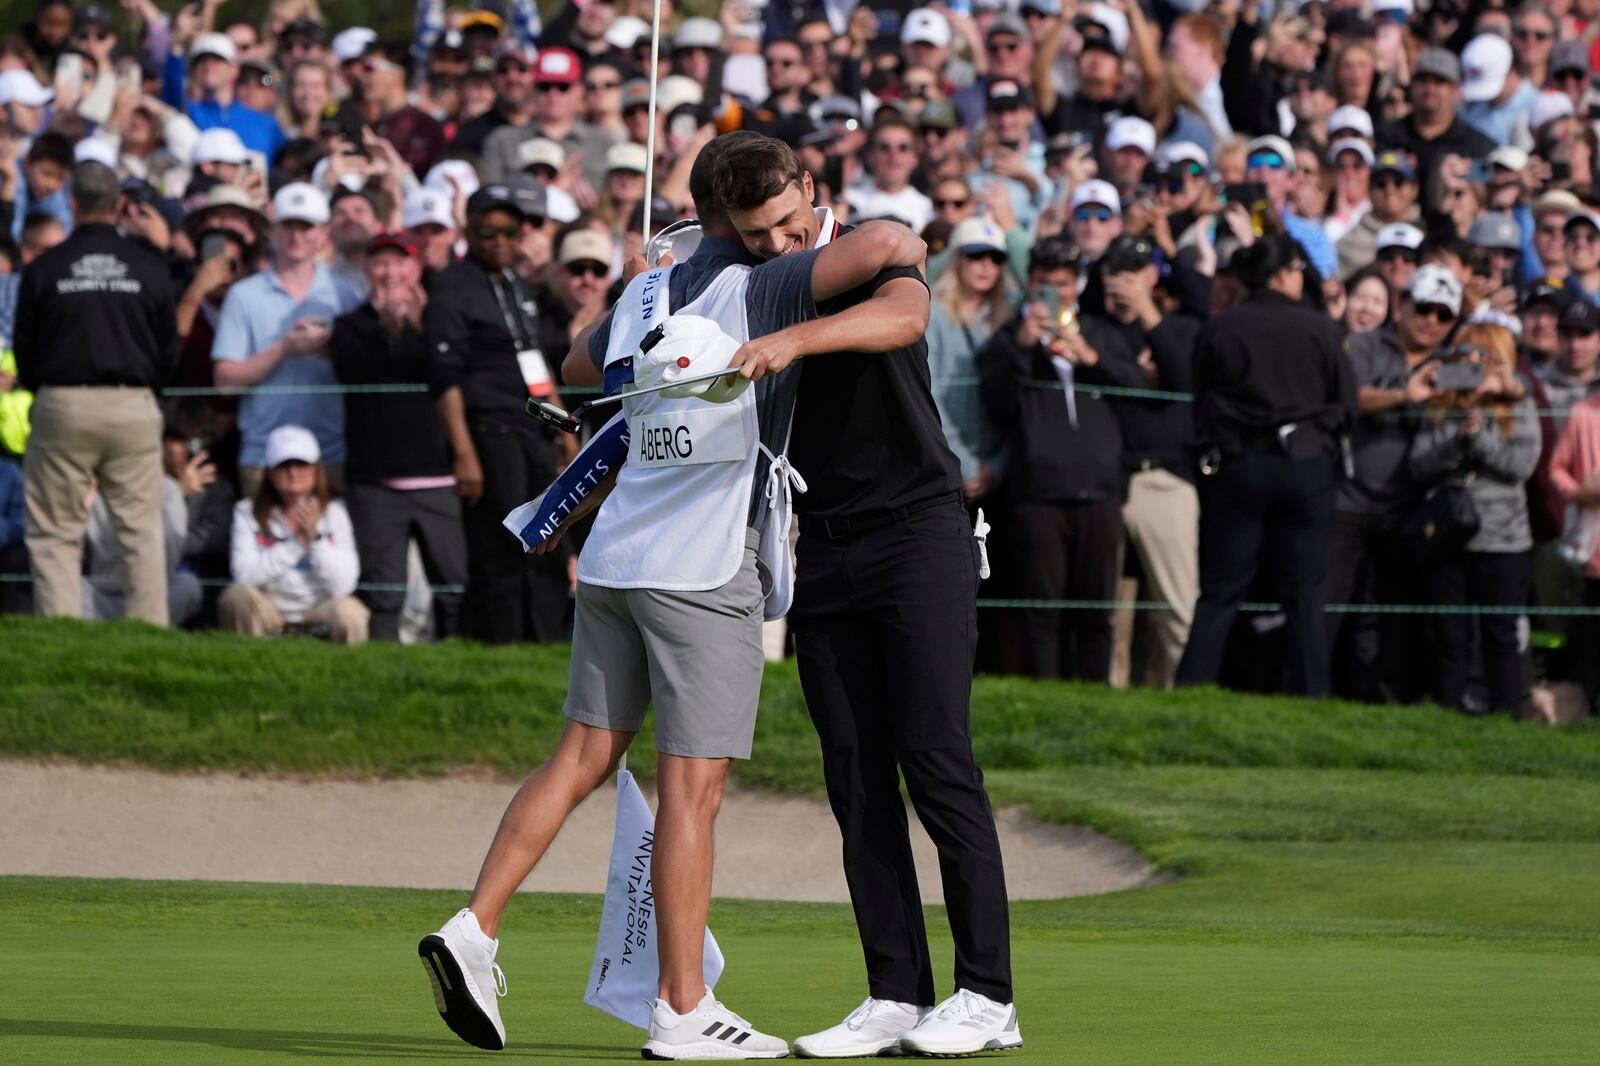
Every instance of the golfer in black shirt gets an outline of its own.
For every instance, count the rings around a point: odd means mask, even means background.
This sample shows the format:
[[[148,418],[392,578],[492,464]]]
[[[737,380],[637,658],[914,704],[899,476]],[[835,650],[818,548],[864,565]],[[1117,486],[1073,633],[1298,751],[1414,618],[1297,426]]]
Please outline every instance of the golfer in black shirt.
[[[843,835],[845,869],[868,967],[870,997],[843,1024],[796,1040],[796,1051],[818,1058],[899,1050],[932,1054],[958,1054],[1021,1045],[1011,987],[1007,898],[998,839],[970,737],[970,692],[976,640],[976,596],[981,553],[961,500],[959,466],[945,441],[930,389],[926,341],[879,356],[841,350],[800,362],[790,459],[809,486],[795,501],[801,528],[794,607],[789,614],[807,703],[822,744],[828,795]],[[927,314],[927,286],[916,270],[886,271],[867,286],[818,308],[809,279],[821,220],[813,210],[811,180],[784,143],[753,134],[732,134],[750,141],[722,156],[717,196],[752,252],[791,270],[786,304],[750,311],[752,338],[871,300],[881,302],[886,319],[908,304]],[[919,817],[937,847],[955,949],[955,992],[937,1006],[918,886],[898,783],[901,773]],[[752,379],[785,370],[797,351],[783,332],[748,343],[735,360]]]

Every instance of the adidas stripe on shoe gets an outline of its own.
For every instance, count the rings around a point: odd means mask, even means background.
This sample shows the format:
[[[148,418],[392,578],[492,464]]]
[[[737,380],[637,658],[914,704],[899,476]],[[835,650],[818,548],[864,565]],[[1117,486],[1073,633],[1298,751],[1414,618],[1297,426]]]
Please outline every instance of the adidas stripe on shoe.
[[[651,1015],[647,1041],[641,1048],[641,1056],[648,1060],[728,1060],[784,1058],[788,1053],[788,1046],[784,1041],[755,1030],[747,1021],[727,1009],[708,991],[692,1012],[680,1015],[658,999]]]

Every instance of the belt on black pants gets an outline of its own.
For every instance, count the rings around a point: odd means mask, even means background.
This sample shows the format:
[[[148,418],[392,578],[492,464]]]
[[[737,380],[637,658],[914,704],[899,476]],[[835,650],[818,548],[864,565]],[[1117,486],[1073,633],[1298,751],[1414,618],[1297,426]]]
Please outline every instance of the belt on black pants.
[[[801,535],[822,535],[835,540],[851,538],[889,525],[953,500],[959,502],[960,493],[945,493],[896,508],[859,513],[854,515],[833,517],[801,515],[799,520]]]

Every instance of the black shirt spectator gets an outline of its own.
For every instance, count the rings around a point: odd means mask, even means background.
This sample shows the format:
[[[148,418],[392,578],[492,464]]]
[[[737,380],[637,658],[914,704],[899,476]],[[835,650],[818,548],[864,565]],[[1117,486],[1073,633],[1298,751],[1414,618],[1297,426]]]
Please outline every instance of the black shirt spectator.
[[[470,256],[437,275],[430,283],[426,330],[431,347],[429,380],[436,395],[459,386],[465,406],[476,419],[490,421],[515,432],[544,437],[548,434],[523,412],[528,393],[516,356],[519,351],[533,348],[538,341],[540,312],[532,288],[510,270],[494,274]]]
[[[440,477],[452,473],[448,441],[432,397],[426,393],[351,393],[345,395],[346,480],[352,484],[374,484],[393,478]],[[329,344],[329,355],[340,381],[350,385],[401,385],[427,381],[429,371],[429,354],[423,334],[408,323],[393,336],[384,329],[377,311],[370,302],[336,319]]]

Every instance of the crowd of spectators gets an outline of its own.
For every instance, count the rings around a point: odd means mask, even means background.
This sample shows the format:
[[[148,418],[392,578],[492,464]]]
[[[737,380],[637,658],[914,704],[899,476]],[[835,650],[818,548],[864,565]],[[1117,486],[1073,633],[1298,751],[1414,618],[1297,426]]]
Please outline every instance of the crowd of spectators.
[[[981,667],[1046,676],[1170,685],[1185,654],[1203,585],[1202,514],[1223,470],[1256,442],[1219,438],[1196,412],[1226,378],[1260,371],[1222,357],[1207,322],[1256,296],[1236,260],[1259,242],[1288,238],[1280,266],[1304,279],[1275,290],[1343,335],[1352,395],[1326,427],[1339,452],[1331,505],[1287,548],[1267,534],[1252,600],[1279,600],[1289,553],[1311,563],[1334,692],[1368,700],[1433,698],[1466,711],[1517,711],[1540,681],[1567,679],[1600,690],[1600,618],[1541,617],[1540,607],[1600,604],[1600,214],[1594,182],[1600,13],[1578,0],[1108,0],[663,3],[655,71],[648,0],[420,2],[402,34],[340,23],[339,5],[274,0],[263,23],[232,17],[224,0],[167,8],[153,0],[124,0],[120,10],[39,0],[33,18],[0,41],[0,341],[0,569],[24,574],[30,391],[53,384],[39,335],[24,336],[28,268],[73,234],[73,188],[86,167],[110,167],[121,182],[116,232],[164,261],[176,319],[176,355],[164,386],[163,495],[170,619],[257,632],[310,629],[347,641],[398,638],[419,572],[433,585],[431,631],[495,641],[563,639],[575,562],[567,552],[524,558],[498,521],[549,481],[574,447],[520,414],[528,394],[560,400],[559,364],[572,338],[601,314],[649,228],[693,215],[687,170],[718,132],[755,128],[791,143],[838,219],[899,218],[929,242],[929,374],[969,504],[989,515],[994,574],[982,595],[1015,604],[986,611]],[[83,612],[99,618],[127,609],[114,559],[124,519],[90,490],[70,517],[85,539]],[[1281,614],[1246,612],[1226,635],[1223,680],[1247,687],[1325,689],[1284,673]],[[1288,450],[1295,415],[1257,412]],[[0,606],[25,606],[27,582],[0,581]],[[646,158],[652,76],[657,86],[656,159]],[[1259,302],[1270,332],[1291,313]]]

